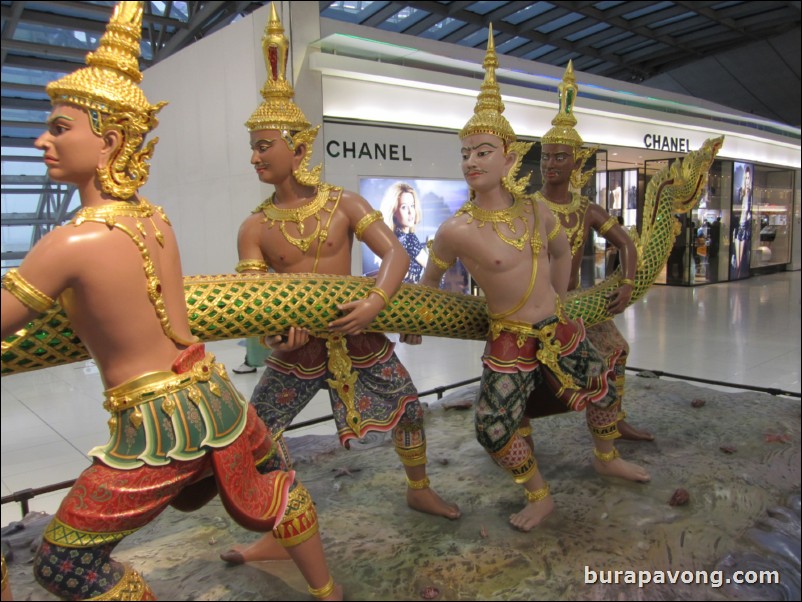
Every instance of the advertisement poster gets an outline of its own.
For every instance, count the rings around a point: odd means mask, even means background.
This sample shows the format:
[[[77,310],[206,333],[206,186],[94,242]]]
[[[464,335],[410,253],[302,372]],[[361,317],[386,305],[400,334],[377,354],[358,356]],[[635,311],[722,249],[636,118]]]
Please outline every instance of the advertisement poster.
[[[733,180],[732,223],[733,230],[731,238],[730,257],[730,279],[734,280],[748,277],[750,273],[751,248],[752,240],[752,210],[754,166],[750,164],[734,162]]]
[[[410,268],[404,279],[405,283],[415,284],[419,282],[428,260],[427,241],[434,237],[438,228],[443,221],[454,214],[468,198],[468,186],[463,180],[414,179],[402,179],[391,177],[360,177],[360,194],[375,208],[382,212],[386,224],[396,235],[410,257]],[[469,277],[464,267],[458,262],[444,276],[441,286],[444,290],[466,294],[470,292]],[[382,262],[363,242],[362,246],[363,275],[375,276]]]

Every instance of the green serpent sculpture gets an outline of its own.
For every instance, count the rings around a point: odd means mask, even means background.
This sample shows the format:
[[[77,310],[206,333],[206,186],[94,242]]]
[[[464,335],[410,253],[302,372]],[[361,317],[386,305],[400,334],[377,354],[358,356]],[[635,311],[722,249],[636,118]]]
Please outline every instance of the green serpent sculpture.
[[[189,318],[193,333],[203,341],[281,334],[291,325],[304,327],[313,332],[326,331],[328,323],[338,316],[337,305],[364,297],[374,284],[373,278],[328,276],[316,274],[225,275],[185,277],[185,288]],[[702,147],[657,173],[647,186],[642,232],[633,234],[638,252],[638,264],[632,302],[642,297],[663,269],[680,226],[674,215],[690,211],[698,202],[704,189],[709,169],[723,142],[723,137],[707,140]],[[370,327],[375,331],[416,333],[428,336],[483,340],[489,331],[484,298],[451,293],[416,285],[403,285]],[[89,359],[89,353],[72,330],[69,320],[58,304],[2,343],[2,376]],[[565,304],[568,316],[583,319],[588,326],[611,318],[606,308],[609,293],[618,286],[621,272],[617,271],[596,286],[570,293]]]

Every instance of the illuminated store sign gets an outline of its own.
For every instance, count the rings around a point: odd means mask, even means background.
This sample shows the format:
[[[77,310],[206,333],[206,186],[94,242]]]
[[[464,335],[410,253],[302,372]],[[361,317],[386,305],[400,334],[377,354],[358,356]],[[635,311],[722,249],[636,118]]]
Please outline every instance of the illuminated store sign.
[[[657,134],[646,134],[643,139],[644,147],[650,149],[683,153],[687,153],[691,151],[689,140],[685,138],[670,137]]]
[[[358,142],[331,140],[326,144],[326,151],[327,155],[333,158],[379,160],[400,161],[411,162],[412,158],[408,155],[406,145],[378,143]]]

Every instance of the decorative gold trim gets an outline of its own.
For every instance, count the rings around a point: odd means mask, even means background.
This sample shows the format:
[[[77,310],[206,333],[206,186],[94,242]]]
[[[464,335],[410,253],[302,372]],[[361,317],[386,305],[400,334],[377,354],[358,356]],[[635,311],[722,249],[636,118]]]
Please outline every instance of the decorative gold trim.
[[[553,229],[548,233],[547,237],[548,241],[553,241],[557,237],[559,233],[562,228],[562,225],[559,219],[555,219],[556,223]]]
[[[11,269],[2,277],[2,286],[11,294],[27,307],[37,312],[42,313],[46,312],[55,304],[55,300],[40,291],[19,274],[18,269]]]
[[[242,260],[237,263],[235,270],[238,273],[249,271],[268,272],[269,270],[269,266],[266,261],[251,259],[249,260]]]
[[[543,487],[535,490],[531,491],[524,489],[525,494],[528,502],[532,503],[540,501],[544,499],[548,496],[550,492],[550,488],[548,483],[545,483]]]
[[[374,223],[378,221],[383,221],[383,215],[379,209],[363,216],[357,223],[354,229],[355,237],[362,242],[365,231]]]
[[[155,231],[155,237],[158,243],[163,246],[164,238],[153,220],[153,214],[158,213],[164,222],[170,226],[169,221],[161,208],[150,204],[146,199],[142,198],[138,203],[115,202],[93,207],[84,207],[76,213],[71,222],[76,227],[87,221],[104,224],[110,228],[116,228],[128,235],[139,251],[142,259],[147,285],[147,293],[150,301],[153,306],[163,331],[170,339],[179,344],[188,346],[197,343],[197,338],[185,339],[179,336],[172,328],[162,295],[162,287],[149,251],[143,239],[148,235],[140,219],[149,217]],[[136,219],[136,229],[139,235],[116,220],[120,217],[132,217]]]
[[[256,209],[264,214],[264,223],[270,222],[270,228],[278,222],[280,230],[287,242],[298,248],[304,253],[308,251],[314,241],[320,239],[321,244],[327,235],[321,229],[321,220],[320,213],[329,201],[329,193],[332,187],[322,183],[317,189],[315,197],[310,201],[299,207],[293,208],[281,208],[275,205],[275,193]],[[308,237],[304,237],[306,219],[315,216],[315,225],[314,230]],[[295,237],[288,233],[285,226],[286,222],[292,222],[296,224],[300,237]]]
[[[619,224],[619,223],[616,217],[611,216],[599,227],[598,232],[603,237],[610,229]]]
[[[323,599],[331,595],[335,588],[334,578],[330,576],[328,581],[325,585],[320,588],[314,588],[308,585],[309,594],[318,599]]]
[[[316,534],[319,529],[316,510],[309,492],[302,484],[298,483],[289,495],[287,509],[280,523],[274,528],[274,534],[279,544],[283,547],[293,547],[306,541]]]
[[[436,266],[442,270],[446,271],[452,267],[456,263],[456,259],[449,263],[443,260],[437,256],[433,249],[434,240],[430,239],[426,244],[429,254],[429,258]]]
[[[613,448],[611,452],[601,452],[594,448],[594,454],[597,459],[602,462],[607,463],[612,461],[620,457],[620,454],[617,449]]]
[[[422,490],[430,487],[430,480],[427,476],[420,480],[411,480],[408,476],[406,479],[409,488],[415,490]]]
[[[166,371],[148,373],[105,391],[106,400],[104,404],[104,409],[111,413],[120,412],[138,405],[144,402],[154,400],[188,387],[198,382],[208,382],[214,374],[214,368],[221,369],[219,365],[215,365],[215,358],[213,354],[207,353],[203,360],[196,362],[189,372],[178,374]]]
[[[574,258],[584,245],[584,232],[585,214],[589,201],[586,197],[582,197],[579,193],[572,193],[571,200],[568,204],[557,203],[548,199],[538,190],[534,196],[536,201],[544,202],[548,208],[552,213],[556,214],[565,232],[571,247],[571,253]],[[570,226],[565,222],[575,216],[575,222]]]
[[[375,293],[380,296],[383,300],[385,308],[390,305],[390,299],[385,291],[377,286],[373,286],[368,292],[368,296]]]
[[[347,349],[347,341],[345,337],[340,335],[331,335],[326,337],[326,345],[328,352],[328,368],[333,377],[326,380],[342,401],[346,409],[346,424],[357,436],[361,436],[361,416],[355,405],[355,386],[358,377],[352,366],[352,362]]]
[[[126,565],[124,575],[112,588],[97,596],[85,599],[88,601],[140,601],[146,599],[152,599],[152,592],[140,574],[130,566]]]
[[[526,215],[532,213],[533,209],[531,204],[524,201],[524,197],[513,197],[513,202],[510,207],[498,210],[487,210],[480,207],[471,201],[467,201],[456,213],[455,217],[465,214],[469,216],[468,223],[470,224],[475,220],[480,228],[487,223],[491,223],[495,233],[502,241],[520,251],[521,251],[530,237],[529,227]],[[514,236],[510,237],[501,232],[498,225],[504,223]],[[516,220],[521,220],[523,227],[523,231],[519,236],[515,226]]]
[[[548,199],[539,191],[536,194],[537,199],[544,202],[553,213],[565,215],[570,215],[576,212],[580,207],[582,198],[580,194],[576,193],[572,193],[570,201],[566,204],[554,202]]]
[[[92,532],[80,530],[72,527],[61,521],[57,518],[53,518],[46,528],[42,538],[48,542],[62,547],[75,548],[84,548],[115,543],[120,541],[127,536],[137,531],[139,529],[133,529],[116,532]]]
[[[403,447],[396,443],[395,450],[401,461],[404,466],[411,467],[423,465],[427,464],[426,446],[426,442],[411,448]]]

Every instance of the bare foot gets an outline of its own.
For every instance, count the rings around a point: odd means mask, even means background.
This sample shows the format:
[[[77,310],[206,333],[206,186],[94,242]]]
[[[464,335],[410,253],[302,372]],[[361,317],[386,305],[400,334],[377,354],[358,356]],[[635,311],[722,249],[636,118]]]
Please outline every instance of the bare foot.
[[[549,495],[543,499],[535,502],[528,502],[525,507],[521,511],[510,516],[510,524],[514,527],[522,531],[527,532],[540,524],[554,509],[553,497]]]
[[[637,441],[654,441],[654,435],[648,431],[636,428],[629,424],[624,419],[618,422],[617,427],[622,439]]]
[[[452,520],[459,518],[462,513],[456,504],[450,504],[446,502],[430,487],[422,489],[417,489],[407,488],[407,492],[406,497],[408,506],[415,510],[437,516],[442,516]]]
[[[220,555],[221,559],[231,564],[241,564],[254,561],[266,561],[287,560],[291,559],[285,548],[280,545],[272,534],[268,533],[255,542],[247,546],[236,546],[232,549],[225,552]]]
[[[594,469],[601,475],[618,477],[637,482],[647,482],[651,479],[649,473],[643,468],[633,463],[626,461],[619,457],[609,462],[603,462],[594,456],[592,459]]]

